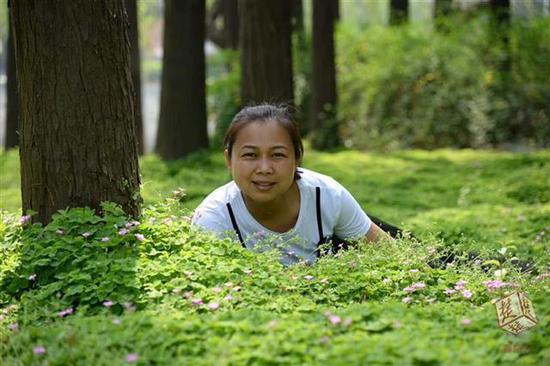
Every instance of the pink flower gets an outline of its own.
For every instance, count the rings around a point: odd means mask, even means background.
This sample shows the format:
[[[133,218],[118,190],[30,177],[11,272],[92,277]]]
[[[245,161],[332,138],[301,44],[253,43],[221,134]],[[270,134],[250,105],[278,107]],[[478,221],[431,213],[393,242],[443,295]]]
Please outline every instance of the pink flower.
[[[485,281],[482,283],[486,286],[487,290],[491,292],[496,290],[507,285],[506,283],[500,280],[495,280],[491,281]]]
[[[539,281],[547,278],[550,278],[550,273],[546,273],[539,275],[535,277],[535,280]]]
[[[191,300],[191,304],[194,306],[199,306],[204,304],[202,299],[198,298]]]
[[[72,307],[70,307],[66,309],[59,312],[58,315],[58,316],[63,318],[67,316],[73,314],[74,310]]]
[[[228,295],[223,298],[227,301],[231,301],[233,300],[233,296],[232,295]]]
[[[465,318],[461,320],[461,324],[466,326],[471,324],[473,322],[470,319],[466,318]]]
[[[173,294],[178,295],[180,294],[181,290],[180,288],[174,288],[172,291]]]
[[[193,272],[189,271],[185,271],[183,272],[186,276],[191,277],[189,276],[193,275]]]
[[[18,331],[19,328],[18,323],[12,323],[8,325],[8,328],[13,331]]]
[[[464,287],[467,283],[467,282],[463,280],[460,280],[456,282],[455,286],[455,290],[456,290],[460,291],[464,289]]]
[[[137,240],[140,241],[144,241],[145,239],[144,235],[140,234],[136,234],[134,235]]]
[[[46,353],[46,349],[42,346],[36,346],[38,347],[34,347],[33,351],[35,355],[42,355]]]
[[[329,282],[328,278],[324,278],[319,281],[319,282],[323,284],[328,284]]]
[[[29,215],[24,215],[20,217],[19,222],[21,226],[25,226],[27,224],[31,221],[31,216]]]
[[[132,221],[127,223],[126,222],[125,227],[128,228],[134,227],[140,225],[140,222],[138,221]]]
[[[36,273],[32,273],[34,274],[32,274],[27,278],[31,281],[35,281],[37,276]]]
[[[224,286],[229,288],[233,287],[233,283],[232,282],[228,282],[224,284]]]
[[[128,232],[129,231],[125,228],[123,228],[119,230],[118,233],[119,235],[123,236],[127,234]]]
[[[252,270],[248,269],[244,269],[243,272],[244,273],[247,275],[251,275],[253,273]]]
[[[103,237],[99,240],[102,242],[106,242],[110,241],[110,238],[108,237]]]
[[[351,318],[347,318],[343,321],[343,325],[346,327],[350,326],[352,322],[352,319]]]
[[[237,292],[238,292],[242,289],[241,288],[240,286],[235,286],[232,290],[232,291]]]
[[[104,307],[109,308],[113,306],[114,304],[114,302],[109,300],[108,301],[104,301],[102,304]]]
[[[392,282],[393,281],[389,278],[385,278],[382,282],[385,284],[388,284]]]
[[[87,232],[86,232],[81,235],[85,238],[86,238],[90,237],[92,234],[93,233]]]
[[[411,273],[417,273],[420,271],[417,269],[412,269],[408,271]]]
[[[415,292],[418,290],[425,288],[426,286],[424,283],[420,282],[416,283],[415,283],[408,287],[404,288],[405,293],[406,292],[411,292],[409,293]]]
[[[406,298],[405,296],[402,300],[402,302],[406,304],[412,301],[412,298],[408,296]]]
[[[220,293],[222,290],[222,288],[218,287],[214,287],[213,290],[214,293]]]
[[[121,320],[117,318],[115,319],[113,319],[112,323],[116,325],[120,325],[121,324]]]
[[[337,325],[341,322],[341,318],[339,316],[335,315],[330,315],[328,318],[331,324],[336,325]]]
[[[134,363],[138,361],[139,357],[140,356],[136,353],[132,353],[127,355],[126,360],[129,363]]]
[[[456,292],[456,290],[447,288],[444,292],[445,294],[449,296],[454,293]]]
[[[190,291],[185,291],[187,292],[184,292],[183,296],[188,299],[190,299],[193,295],[194,294]]]
[[[463,292],[462,290],[462,296],[467,299],[468,299],[472,297],[472,292],[467,289],[466,288]]]
[[[314,278],[315,277],[311,275],[308,275],[304,276],[304,279],[309,280],[313,280]]]
[[[208,304],[208,308],[213,311],[217,310],[220,306],[221,305],[217,302],[212,302]]]
[[[136,310],[136,306],[130,302],[126,302],[123,304],[123,308],[124,307],[126,311],[132,312]]]
[[[56,229],[56,234],[60,235],[64,235],[64,230],[62,229],[58,229],[57,231]]]
[[[269,329],[270,328],[273,328],[277,326],[278,322],[275,320],[271,320],[268,324]]]
[[[4,319],[4,316],[2,315],[0,315],[0,321],[1,323]]]

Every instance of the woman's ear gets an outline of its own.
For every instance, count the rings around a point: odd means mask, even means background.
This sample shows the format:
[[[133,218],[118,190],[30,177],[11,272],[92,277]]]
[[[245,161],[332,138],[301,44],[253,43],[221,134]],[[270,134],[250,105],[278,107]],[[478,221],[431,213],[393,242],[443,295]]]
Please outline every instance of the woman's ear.
[[[224,155],[226,166],[226,167],[231,174],[231,157],[229,152],[228,149],[225,149],[224,151]]]

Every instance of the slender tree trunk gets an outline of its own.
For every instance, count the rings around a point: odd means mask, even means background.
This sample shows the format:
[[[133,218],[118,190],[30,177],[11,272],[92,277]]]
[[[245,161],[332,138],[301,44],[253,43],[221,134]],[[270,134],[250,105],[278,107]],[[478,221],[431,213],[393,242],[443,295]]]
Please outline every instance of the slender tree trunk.
[[[129,215],[139,216],[139,171],[135,128],[134,93],[131,78],[129,41],[127,32],[128,24],[123,0],[99,2],[76,0],[62,2],[50,0],[19,0],[10,2],[13,27],[21,123],[20,148],[22,200],[23,212],[36,211],[38,222],[47,223],[58,209],[87,206],[101,212],[100,202],[107,201],[118,202]]]
[[[143,156],[144,152],[144,136],[141,99],[141,86],[140,53],[139,40],[138,23],[137,0],[125,0],[126,11],[127,11],[129,22],[129,26],[128,33],[130,41],[131,63],[131,71],[135,94],[135,109],[136,131],[138,147],[138,153]]]
[[[19,145],[19,117],[16,73],[15,56],[11,26],[11,16],[8,15],[8,21],[9,25],[7,47],[7,94],[6,117],[6,133],[5,146],[6,150]]]
[[[244,105],[263,102],[282,103],[294,105],[293,96],[292,54],[291,47],[291,0],[241,0],[239,13],[240,23],[241,73],[241,103]]]
[[[156,151],[164,159],[178,159],[198,150],[208,147],[207,125],[205,91],[205,61],[204,50],[205,28],[205,0],[166,0],[165,8],[164,53],[160,112]]]
[[[390,25],[398,25],[407,22],[408,18],[408,0],[390,0]]]
[[[318,149],[325,149],[337,146],[339,142],[338,126],[336,112],[337,99],[336,86],[334,35],[335,12],[337,0],[313,0],[313,55],[312,59],[313,69],[312,106],[313,146]]]

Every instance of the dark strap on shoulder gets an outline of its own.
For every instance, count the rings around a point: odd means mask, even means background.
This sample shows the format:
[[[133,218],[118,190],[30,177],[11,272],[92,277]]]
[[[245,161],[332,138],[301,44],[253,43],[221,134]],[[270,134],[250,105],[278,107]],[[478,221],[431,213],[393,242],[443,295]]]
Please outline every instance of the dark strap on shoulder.
[[[246,248],[245,244],[237,224],[232,208],[229,202],[228,202],[226,206],[227,206],[232,224],[233,227],[238,236],[238,238],[244,248]]]
[[[321,212],[320,191],[320,187],[316,187],[316,209],[317,221],[319,236],[319,242],[321,243],[324,239],[324,237],[322,227]]]

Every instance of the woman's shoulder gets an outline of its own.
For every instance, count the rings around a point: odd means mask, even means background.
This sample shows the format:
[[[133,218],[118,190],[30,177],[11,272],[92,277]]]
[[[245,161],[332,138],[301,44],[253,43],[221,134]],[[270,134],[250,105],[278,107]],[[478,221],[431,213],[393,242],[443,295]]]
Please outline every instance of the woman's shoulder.
[[[213,191],[199,204],[198,208],[213,208],[221,206],[225,207],[228,202],[230,203],[234,201],[239,193],[239,190],[237,186],[234,181],[231,181],[226,184],[217,188]]]
[[[232,202],[238,194],[238,189],[235,183],[232,181],[220,187],[219,187],[209,194],[199,205],[195,210],[192,221],[192,225],[202,226],[213,231],[222,231],[230,228],[227,223],[228,221],[226,204]]]
[[[333,191],[337,191],[343,189],[342,185],[333,178],[327,175],[303,168],[300,167],[298,170],[300,173],[300,182],[302,186],[314,188],[317,187],[321,188],[321,190],[328,189]]]

